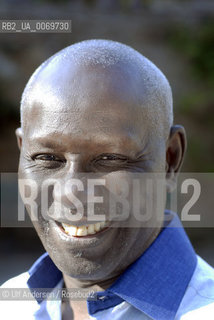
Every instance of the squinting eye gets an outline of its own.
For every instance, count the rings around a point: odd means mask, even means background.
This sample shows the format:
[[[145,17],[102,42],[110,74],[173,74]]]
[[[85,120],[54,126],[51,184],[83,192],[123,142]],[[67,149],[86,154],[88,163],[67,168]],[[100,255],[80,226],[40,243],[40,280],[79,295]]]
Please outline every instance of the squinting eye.
[[[114,157],[113,157],[109,155],[110,156],[103,156],[99,159],[104,160],[113,160],[116,158]]]
[[[104,160],[117,161],[127,161],[127,158],[125,156],[114,154],[110,154],[108,155],[104,155],[99,157],[98,160],[102,160],[100,161]]]
[[[34,156],[33,159],[34,160],[51,161],[58,161],[62,162],[63,160],[56,156],[52,154],[41,154]]]

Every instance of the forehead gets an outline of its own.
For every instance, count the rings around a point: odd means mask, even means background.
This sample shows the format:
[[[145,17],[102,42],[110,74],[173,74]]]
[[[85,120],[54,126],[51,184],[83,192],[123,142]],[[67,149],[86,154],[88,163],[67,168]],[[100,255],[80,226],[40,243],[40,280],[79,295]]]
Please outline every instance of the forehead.
[[[130,137],[139,143],[142,138],[151,131],[151,125],[149,107],[146,95],[138,74],[133,66],[126,68],[120,65],[116,68],[108,68],[108,70],[97,66],[78,67],[62,65],[61,67],[46,68],[40,75],[29,93],[26,103],[26,109],[25,124],[28,129],[24,132],[29,136],[44,137],[50,135],[60,135],[76,137],[83,137],[88,140],[92,140],[98,137],[102,140],[114,139],[112,138],[120,135],[121,139]]]

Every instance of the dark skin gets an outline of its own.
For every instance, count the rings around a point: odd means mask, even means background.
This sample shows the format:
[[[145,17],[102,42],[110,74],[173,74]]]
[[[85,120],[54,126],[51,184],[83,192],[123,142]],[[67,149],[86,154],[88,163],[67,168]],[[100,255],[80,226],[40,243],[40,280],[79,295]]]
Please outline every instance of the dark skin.
[[[16,131],[20,153],[19,178],[35,179],[40,187],[45,179],[51,178],[60,179],[63,183],[74,176],[79,172],[105,172],[106,190],[110,190],[114,180],[120,180],[121,175],[128,178],[128,172],[166,172],[166,177],[169,182],[174,180],[182,163],[186,145],[185,132],[182,126],[173,126],[167,139],[161,132],[154,134],[152,123],[147,120],[148,105],[144,105],[144,82],[140,80],[138,73],[134,92],[126,70],[130,68],[129,75],[133,74],[132,66],[121,66],[119,72],[113,68],[104,72],[98,67],[69,66],[69,74],[66,66],[62,64],[57,66],[52,75],[45,66],[30,89],[23,127]],[[66,288],[95,288],[99,290],[105,290],[120,276],[122,272],[144,252],[156,238],[162,227],[162,221],[155,221],[155,216],[147,223],[140,222],[139,228],[111,228],[90,238],[86,238],[75,241],[64,236],[53,219],[45,220],[40,212],[38,221],[33,223],[38,234],[45,248],[56,265],[63,273]],[[73,311],[72,319],[87,319],[88,315],[85,300],[77,303],[70,301],[70,307],[65,307],[64,320],[68,315],[71,319],[71,307]],[[63,206],[68,210],[71,205],[65,194],[59,195],[53,185],[53,191],[50,206],[55,202],[62,201]],[[85,198],[83,193],[76,191],[75,195],[84,203]],[[38,203],[40,211],[40,197],[38,197]],[[160,212],[165,212],[163,207]]]

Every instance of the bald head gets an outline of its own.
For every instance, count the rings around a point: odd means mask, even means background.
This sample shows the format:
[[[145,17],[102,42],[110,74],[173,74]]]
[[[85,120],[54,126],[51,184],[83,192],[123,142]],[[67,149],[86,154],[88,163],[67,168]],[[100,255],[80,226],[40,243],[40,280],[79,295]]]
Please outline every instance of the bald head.
[[[162,135],[167,139],[173,121],[172,100],[171,88],[166,78],[160,70],[151,62],[137,51],[128,46],[117,42],[105,40],[88,40],[70,46],[58,52],[43,63],[33,74],[27,84],[23,93],[21,103],[21,116],[22,128],[24,129],[27,124],[28,115],[35,106],[35,100],[39,106],[43,99],[49,97],[49,107],[51,112],[54,108],[54,104],[61,104],[68,105],[67,101],[76,100],[76,108],[83,108],[83,96],[86,99],[92,98],[94,105],[102,103],[101,99],[108,99],[110,94],[112,98],[120,96],[124,104],[124,110],[121,108],[120,112],[126,114],[126,102],[130,100],[133,105],[133,110],[139,118],[139,108],[145,119],[151,123],[154,134]],[[78,97],[78,92],[82,85],[81,93],[82,97]],[[109,101],[109,107],[113,102]]]

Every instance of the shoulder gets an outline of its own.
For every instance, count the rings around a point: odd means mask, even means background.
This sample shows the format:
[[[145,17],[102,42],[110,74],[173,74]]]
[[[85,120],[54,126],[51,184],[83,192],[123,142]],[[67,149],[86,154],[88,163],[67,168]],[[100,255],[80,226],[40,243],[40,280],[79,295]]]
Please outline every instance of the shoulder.
[[[3,283],[0,287],[0,304],[1,314],[7,315],[7,319],[28,320],[34,319],[34,313],[38,310],[38,305],[36,301],[26,300],[21,296],[28,293],[29,289],[27,285],[27,281],[29,278],[29,272],[25,272],[21,274],[10,279]]]
[[[180,305],[175,319],[188,320],[202,319],[202,317],[207,320],[213,319],[214,309],[214,270],[208,263],[204,261],[201,257],[197,256],[197,265],[190,282],[187,288],[184,296]]]
[[[191,280],[188,287],[195,291],[196,292],[194,293],[199,295],[205,299],[210,299],[214,301],[214,269],[205,261],[201,258],[201,257],[197,256],[197,265],[195,271]]]
[[[5,282],[0,286],[0,288],[27,288],[27,282],[29,278],[29,274],[28,272],[24,272],[12,278],[11,278]]]

